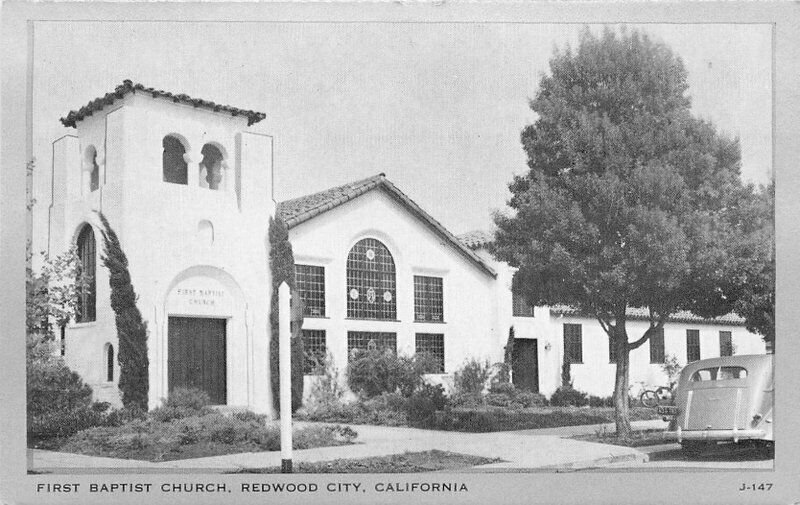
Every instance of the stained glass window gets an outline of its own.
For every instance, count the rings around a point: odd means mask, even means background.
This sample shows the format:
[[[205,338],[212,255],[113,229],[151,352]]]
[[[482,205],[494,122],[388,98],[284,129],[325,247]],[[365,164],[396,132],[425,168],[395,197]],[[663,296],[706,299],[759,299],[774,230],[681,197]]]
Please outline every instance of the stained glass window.
[[[389,251],[379,240],[368,238],[357,242],[350,251],[347,260],[347,318],[396,320],[396,277],[394,261]]]

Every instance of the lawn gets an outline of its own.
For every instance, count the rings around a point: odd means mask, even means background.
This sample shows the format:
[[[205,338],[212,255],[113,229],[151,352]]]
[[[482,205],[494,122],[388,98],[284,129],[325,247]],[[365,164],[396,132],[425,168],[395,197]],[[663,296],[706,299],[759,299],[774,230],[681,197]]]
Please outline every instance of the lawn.
[[[500,462],[502,460],[436,450],[420,452],[409,452],[394,455],[356,459],[339,459],[322,462],[300,462],[293,467],[293,473],[414,473],[462,469],[490,463]],[[234,473],[280,473],[281,469],[277,467],[243,469]]]

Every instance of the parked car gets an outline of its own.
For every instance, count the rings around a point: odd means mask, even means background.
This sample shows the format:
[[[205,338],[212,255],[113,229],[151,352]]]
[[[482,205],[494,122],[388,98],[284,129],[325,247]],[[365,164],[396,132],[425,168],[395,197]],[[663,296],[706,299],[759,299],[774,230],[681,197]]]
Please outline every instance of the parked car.
[[[738,443],[744,441],[755,441],[761,444],[770,445],[774,443],[773,431],[774,381],[774,354],[764,355],[740,355],[700,360],[689,364],[683,368],[678,383],[674,406],[662,406],[657,409],[670,423],[664,435],[666,439],[678,440],[686,450],[697,450],[708,444],[723,441]]]

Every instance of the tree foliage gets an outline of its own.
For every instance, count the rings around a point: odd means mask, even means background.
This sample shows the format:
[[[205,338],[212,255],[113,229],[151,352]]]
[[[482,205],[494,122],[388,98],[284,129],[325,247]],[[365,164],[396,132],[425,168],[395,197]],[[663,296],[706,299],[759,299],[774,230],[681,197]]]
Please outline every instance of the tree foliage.
[[[68,250],[52,258],[43,253],[42,266],[37,274],[29,265],[26,269],[26,319],[27,333],[53,338],[53,326],[62,326],[75,319],[78,309],[79,293],[91,286],[91,279],[89,275],[82,271],[76,248],[74,246]]]
[[[291,343],[292,413],[302,406],[304,374],[303,370],[304,358],[303,342],[301,334],[303,318],[303,310],[299,295],[295,292],[295,266],[291,243],[288,237],[288,229],[283,221],[279,218],[271,218],[269,226],[269,238],[270,244],[269,261],[272,278],[272,290],[270,320],[271,333],[270,348],[270,370],[273,398],[273,405],[276,412],[280,411],[279,340],[279,300],[278,289],[282,282],[286,281],[292,292]]]
[[[627,400],[629,351],[642,345],[675,311],[688,310],[705,317],[716,317],[734,309],[744,270],[751,265],[758,240],[753,234],[749,209],[757,199],[756,189],[741,183],[739,141],[719,135],[712,124],[691,116],[686,72],[681,61],[665,44],[653,41],[644,34],[624,29],[619,34],[607,28],[600,36],[584,29],[577,50],[557,50],[530,106],[539,118],[523,130],[522,143],[528,158],[529,171],[511,182],[510,213],[494,215],[498,230],[494,246],[496,255],[519,269],[513,286],[533,304],[568,304],[597,319],[614,343],[617,359],[615,394],[618,434],[630,431]],[[649,307],[650,328],[630,342],[626,327],[626,310],[630,307]]]
[[[148,376],[149,363],[147,351],[147,327],[136,304],[137,298],[128,268],[128,261],[117,236],[104,215],[100,212],[99,217],[103,226],[101,231],[104,241],[102,263],[109,270],[110,302],[115,318],[119,347],[117,359],[120,366],[119,381],[118,385],[122,395],[122,402],[125,407],[146,411],[148,407],[149,375]]]

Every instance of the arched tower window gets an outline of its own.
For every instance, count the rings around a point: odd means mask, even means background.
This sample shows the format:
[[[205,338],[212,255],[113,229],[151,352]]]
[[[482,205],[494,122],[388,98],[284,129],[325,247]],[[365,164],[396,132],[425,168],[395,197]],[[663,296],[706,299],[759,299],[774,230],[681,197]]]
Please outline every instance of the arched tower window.
[[[222,171],[223,156],[220,150],[212,144],[205,144],[201,151],[203,158],[199,166],[200,172],[199,182],[201,187],[208,188],[214,190],[221,189],[221,185],[223,178],[223,169]]]
[[[113,345],[109,344],[106,344],[106,382],[113,382],[114,378],[114,350]]]
[[[164,137],[162,142],[163,148],[162,161],[163,181],[173,183],[186,185],[188,182],[188,167],[184,157],[186,149],[182,142],[174,136],[169,135]]]
[[[99,167],[97,163],[97,153],[96,148],[92,145],[87,147],[85,155],[85,169],[89,174],[89,187],[91,193],[99,188]]]
[[[378,240],[371,238],[367,238],[357,242],[349,252],[347,260],[347,317],[363,319],[373,319],[396,320],[396,277],[394,261],[388,249]]]
[[[91,226],[85,225],[78,236],[77,243],[77,248],[78,256],[81,272],[81,277],[77,279],[78,287],[78,304],[76,318],[76,322],[88,322],[96,320],[96,247],[94,234]]]

